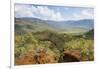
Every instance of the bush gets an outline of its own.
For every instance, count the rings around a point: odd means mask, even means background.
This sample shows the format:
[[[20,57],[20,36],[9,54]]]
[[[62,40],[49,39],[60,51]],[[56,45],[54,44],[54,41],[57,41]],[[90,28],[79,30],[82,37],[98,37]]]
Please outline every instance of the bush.
[[[94,56],[93,53],[94,55],[93,51],[94,52],[93,44],[93,40],[83,39],[85,38],[78,38],[80,39],[76,39],[69,42],[65,43],[65,50],[80,50],[81,52],[81,56],[82,60],[89,60],[93,60]],[[86,58],[87,59],[85,59],[85,58]]]

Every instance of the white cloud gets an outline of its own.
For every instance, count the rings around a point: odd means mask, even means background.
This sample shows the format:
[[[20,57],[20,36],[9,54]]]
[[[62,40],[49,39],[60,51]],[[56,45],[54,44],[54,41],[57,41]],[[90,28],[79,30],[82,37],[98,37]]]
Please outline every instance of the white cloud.
[[[84,9],[77,12],[78,11],[72,11],[69,9],[71,8],[66,8],[67,11],[70,11],[73,12],[69,14],[71,15],[67,15],[67,13],[66,11],[66,15],[62,14],[63,13],[59,10],[57,11],[56,9],[56,11],[53,9],[48,8],[48,6],[40,6],[26,5],[15,5],[15,16],[18,17],[34,17],[46,20],[54,20],[58,21],[65,20],[73,20],[88,19],[93,19],[94,15],[93,17],[93,9],[92,11],[89,9]]]
[[[84,19],[93,19],[94,17],[94,13],[90,11],[92,10],[85,10],[87,9],[80,11],[80,13],[74,13],[73,15],[73,19],[77,20]]]
[[[47,8],[49,7],[43,6],[45,7],[38,6],[36,7],[31,5],[31,6],[20,5],[16,5],[15,8],[15,16],[18,17],[36,17],[47,20],[62,20],[63,18],[63,17],[60,12],[55,12],[54,10]]]
[[[33,17],[34,16],[32,12],[31,13],[31,8],[29,6],[21,5],[16,5],[15,8],[15,16],[18,17]]]
[[[84,17],[91,18],[91,20],[94,16],[94,13],[90,10],[83,10],[82,13],[84,16]]]
[[[55,12],[54,10],[47,8],[49,7],[43,6],[45,7],[38,6],[36,7],[38,8],[32,7],[35,8],[35,12],[33,8],[33,13],[40,16],[40,19],[42,16],[42,19],[49,20],[62,20],[63,18],[60,12]]]

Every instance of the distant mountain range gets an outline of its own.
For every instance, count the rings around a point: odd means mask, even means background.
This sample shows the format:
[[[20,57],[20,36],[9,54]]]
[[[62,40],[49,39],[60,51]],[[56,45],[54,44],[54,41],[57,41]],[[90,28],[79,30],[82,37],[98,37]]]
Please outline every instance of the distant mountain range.
[[[65,33],[69,32],[76,33],[81,32],[85,32],[90,30],[94,28],[94,20],[92,19],[76,20],[75,22],[75,20],[65,21],[57,21],[43,20],[36,18],[30,18],[24,17],[26,18],[15,18],[15,32],[28,31],[34,32],[46,30],[50,30],[58,32],[65,32]]]

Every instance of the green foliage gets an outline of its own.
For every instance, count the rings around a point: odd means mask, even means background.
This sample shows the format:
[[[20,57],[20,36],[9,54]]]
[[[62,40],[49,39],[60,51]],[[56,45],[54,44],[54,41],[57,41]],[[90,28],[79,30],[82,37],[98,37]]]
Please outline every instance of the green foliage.
[[[94,29],[90,30],[83,35],[87,36],[85,37],[89,39],[94,39]]]
[[[35,49],[36,46],[37,48],[38,44],[36,39],[35,41],[35,38],[30,34],[32,33],[27,33],[29,34],[21,35],[16,35],[15,38],[15,56],[18,57],[24,54],[33,49]]]
[[[44,41],[43,42],[47,41],[51,42],[52,46],[57,48],[58,50],[62,51],[64,47],[63,47],[65,43],[65,40],[64,35],[60,34],[57,33],[52,31],[47,30],[42,32],[38,32],[35,34],[36,38],[40,41]]]
[[[94,51],[93,44],[94,40],[92,39],[84,38],[83,35],[82,35],[66,34],[54,32],[55,31],[46,30],[45,31],[39,32],[29,32],[22,34],[16,34],[15,32],[15,58],[17,58],[24,55],[28,53],[30,53],[30,51],[35,55],[42,49],[43,49],[47,52],[45,53],[48,54],[51,58],[51,56],[56,60],[54,61],[59,62],[59,60],[63,61],[63,51],[68,50],[80,50],[81,52],[81,58],[83,61],[86,60],[94,60]]]
[[[52,24],[50,25],[43,20],[38,19],[34,18],[30,19],[32,18],[15,18],[15,47],[14,51],[15,49],[14,55],[15,53],[15,57],[16,59],[17,58],[21,57],[23,61],[23,58],[28,58],[26,57],[33,58],[30,60],[37,60],[34,57],[35,56],[37,57],[39,54],[39,58],[42,59],[37,61],[40,61],[38,62],[33,62],[36,63],[42,62],[40,63],[44,63],[43,61],[47,62],[47,59],[49,59],[51,63],[51,59],[52,61],[61,62],[59,61],[63,62],[64,52],[68,50],[69,52],[73,50],[81,50],[78,52],[81,52],[81,57],[80,61],[89,60],[94,60],[94,50],[93,46],[94,38],[93,40],[94,36],[94,29],[91,30],[87,32],[86,31],[88,30],[80,27],[78,28],[73,27],[73,28],[61,26],[60,28],[60,26],[56,27],[56,24],[53,23],[55,23],[57,22],[51,23],[53,21],[46,21],[50,23]],[[40,58],[40,54],[43,57],[41,58]],[[17,63],[16,60],[15,58],[15,61],[15,63]],[[17,60],[21,61],[19,59]],[[55,25],[54,27],[53,24]],[[86,33],[84,33],[85,31]]]
[[[93,44],[94,41],[92,40],[81,38],[77,38],[79,39],[71,40],[70,42],[66,42],[65,45],[65,49],[68,50],[80,50],[81,52],[82,60],[86,60],[83,58],[85,57],[89,60],[93,60],[94,56],[93,57],[94,52],[93,54],[94,50],[93,52],[94,48],[93,47],[94,42]]]

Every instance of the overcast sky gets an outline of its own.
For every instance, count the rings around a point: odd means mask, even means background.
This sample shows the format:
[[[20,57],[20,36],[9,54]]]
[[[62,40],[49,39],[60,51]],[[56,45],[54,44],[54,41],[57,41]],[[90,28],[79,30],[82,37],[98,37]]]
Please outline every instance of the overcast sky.
[[[15,4],[15,17],[19,18],[26,17],[30,17],[39,18],[44,20],[48,20],[61,21],[73,20],[88,19],[93,19],[94,17],[94,9],[92,8],[85,8],[79,7],[81,8],[77,7],[73,7],[61,6],[47,6],[39,5],[25,4]]]

